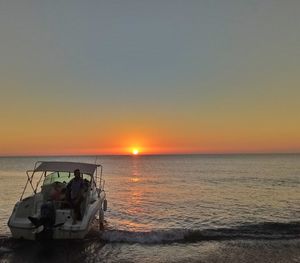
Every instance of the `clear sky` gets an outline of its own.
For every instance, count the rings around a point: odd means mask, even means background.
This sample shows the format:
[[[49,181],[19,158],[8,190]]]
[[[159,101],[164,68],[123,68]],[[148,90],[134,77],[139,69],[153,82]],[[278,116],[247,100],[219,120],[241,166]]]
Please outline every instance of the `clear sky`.
[[[300,0],[294,0],[150,0],[115,0],[57,1],[1,0],[0,8],[0,155],[65,154],[124,154],[134,147],[139,148],[141,153],[222,153],[245,152],[300,152]]]

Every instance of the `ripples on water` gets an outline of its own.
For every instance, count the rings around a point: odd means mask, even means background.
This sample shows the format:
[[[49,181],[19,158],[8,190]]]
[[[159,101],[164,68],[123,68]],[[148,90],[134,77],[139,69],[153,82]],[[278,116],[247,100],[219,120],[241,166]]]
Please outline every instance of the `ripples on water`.
[[[266,240],[273,240],[270,250],[276,254],[272,246],[280,246],[280,242],[290,242],[294,239],[299,241],[300,191],[300,155],[245,155],[213,156],[193,155],[191,156],[107,156],[98,158],[104,169],[109,208],[106,214],[106,231],[100,235],[97,231],[82,243],[73,242],[75,250],[78,246],[77,257],[86,260],[103,258],[113,261],[125,260],[138,262],[140,258],[150,262],[202,260],[206,262],[214,259],[203,256],[223,254],[225,249],[234,242],[236,250],[245,239],[248,247],[244,252],[251,250],[253,243],[262,245],[261,250],[265,249]],[[32,169],[36,160],[62,160],[94,162],[94,157],[59,157],[44,158],[0,158],[0,234],[8,236],[9,232],[6,223],[14,204],[19,198],[26,180],[25,170]],[[4,237],[0,252],[12,261],[17,260],[15,251],[22,255],[22,248],[27,247],[27,242],[21,244]],[[63,261],[68,260],[62,256],[69,248],[64,242],[60,242],[63,251],[55,251]],[[28,260],[39,261],[40,246],[34,245],[35,259],[28,256]],[[299,243],[295,241],[288,246],[299,248]],[[4,251],[12,247],[13,251]],[[236,257],[228,257],[232,260]]]

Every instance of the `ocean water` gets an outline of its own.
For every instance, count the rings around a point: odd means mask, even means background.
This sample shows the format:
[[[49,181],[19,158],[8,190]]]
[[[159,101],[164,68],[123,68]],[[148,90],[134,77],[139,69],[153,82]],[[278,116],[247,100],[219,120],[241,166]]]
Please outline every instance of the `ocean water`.
[[[97,228],[97,222],[85,240],[69,241],[34,242],[12,240],[7,225],[7,221],[15,203],[19,199],[26,180],[25,170],[32,169],[36,160],[51,160],[95,162],[96,157],[4,157],[0,158],[0,260],[4,262],[300,262],[300,154],[275,154],[273,155],[185,155],[163,156],[98,156],[97,161],[102,164],[108,203],[108,209],[105,215],[105,230],[101,233]]]

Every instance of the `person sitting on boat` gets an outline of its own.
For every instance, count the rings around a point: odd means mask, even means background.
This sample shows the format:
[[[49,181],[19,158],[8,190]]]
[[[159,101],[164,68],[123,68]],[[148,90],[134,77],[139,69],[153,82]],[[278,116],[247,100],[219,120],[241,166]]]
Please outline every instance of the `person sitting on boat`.
[[[66,192],[65,185],[63,183],[59,182],[55,182],[52,184],[52,188],[50,192],[50,196],[51,200],[55,201],[59,201],[61,202],[65,200],[65,190]]]
[[[74,211],[73,222],[74,223],[76,223],[76,220],[80,220],[82,219],[81,210],[81,204],[83,200],[84,196],[84,192],[85,186],[84,181],[81,176],[80,170],[77,168],[74,172],[74,178],[68,183],[67,188],[67,198],[70,204]]]

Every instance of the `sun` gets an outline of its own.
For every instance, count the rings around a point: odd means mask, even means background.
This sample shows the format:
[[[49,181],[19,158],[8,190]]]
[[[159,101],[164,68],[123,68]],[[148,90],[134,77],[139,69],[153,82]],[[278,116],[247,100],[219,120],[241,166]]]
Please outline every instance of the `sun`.
[[[134,155],[138,155],[139,153],[139,149],[135,148],[133,149],[132,150],[132,154]]]

